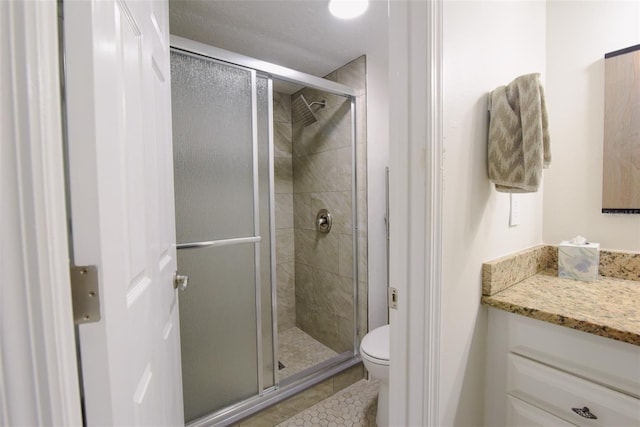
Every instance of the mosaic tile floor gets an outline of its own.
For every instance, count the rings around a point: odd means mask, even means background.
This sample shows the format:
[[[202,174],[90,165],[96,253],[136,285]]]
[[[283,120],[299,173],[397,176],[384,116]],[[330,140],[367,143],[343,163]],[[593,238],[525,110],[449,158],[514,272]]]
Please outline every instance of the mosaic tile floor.
[[[370,381],[363,379],[339,392],[277,425],[277,427],[291,427],[295,426],[310,427],[322,426],[333,427],[377,427],[375,420],[377,405],[378,384],[374,381]]]
[[[279,378],[281,380],[330,358],[335,357],[337,353],[319,342],[298,328],[294,327],[279,333],[278,339],[279,361],[286,367],[279,370]]]

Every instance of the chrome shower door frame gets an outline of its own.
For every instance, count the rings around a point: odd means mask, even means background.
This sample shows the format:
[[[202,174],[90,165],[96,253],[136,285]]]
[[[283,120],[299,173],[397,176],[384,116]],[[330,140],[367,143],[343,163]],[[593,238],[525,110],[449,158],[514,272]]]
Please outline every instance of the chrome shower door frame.
[[[263,240],[260,221],[261,216],[260,207],[260,171],[258,123],[258,101],[257,86],[258,72],[254,69],[208,57],[204,57],[200,54],[171,47],[171,51],[181,55],[188,56],[218,64],[225,67],[233,68],[247,72],[250,80],[250,90],[251,162],[252,183],[251,196],[253,208],[252,235],[248,235],[205,241],[190,241],[176,244],[176,250],[196,250],[248,244],[253,245],[254,268],[253,289],[255,300],[254,312],[256,317],[255,325],[256,357],[256,392],[259,397],[269,389],[277,387],[277,373],[274,366],[272,374],[274,383],[265,388],[265,361],[263,357],[263,339],[262,305],[261,244]],[[273,181],[272,165],[268,163],[269,173],[268,191],[270,196],[272,195]],[[270,105],[271,94],[267,93],[267,106],[271,109]],[[271,129],[268,129],[269,144],[271,147]],[[267,155],[271,158],[272,148],[270,147]],[[272,232],[272,221],[270,217],[270,232]],[[271,357],[277,357],[275,350]],[[265,78],[261,74],[259,78]],[[275,349],[275,343],[271,344]],[[268,251],[272,252],[271,246]],[[273,203],[270,198],[269,203]],[[273,337],[273,327],[271,333]],[[273,285],[271,289],[273,294]]]
[[[259,239],[249,237],[242,239],[244,243],[251,239],[255,246],[256,290],[256,314],[258,334],[259,391],[258,395],[218,411],[189,423],[189,427],[220,426],[229,425],[291,396],[359,363],[358,314],[358,220],[357,188],[356,92],[353,88],[328,80],[190,40],[182,37],[171,35],[170,40],[171,49],[181,53],[210,59],[214,61],[255,71],[252,77],[253,114],[254,198],[254,217],[255,235],[259,236],[258,185],[258,152],[256,86],[256,75],[267,78],[269,102],[268,109],[269,179],[271,275],[273,360],[275,373],[274,386],[264,389],[262,357],[262,337],[260,285],[260,254]],[[277,346],[277,316],[275,224],[274,160],[275,154],[273,135],[273,79],[308,87],[348,98],[351,106],[352,197],[353,273],[353,352],[346,352],[307,370],[301,375],[296,375],[281,386],[277,374],[278,351]],[[241,243],[237,242],[214,241],[185,245],[185,249],[202,245],[212,246]]]

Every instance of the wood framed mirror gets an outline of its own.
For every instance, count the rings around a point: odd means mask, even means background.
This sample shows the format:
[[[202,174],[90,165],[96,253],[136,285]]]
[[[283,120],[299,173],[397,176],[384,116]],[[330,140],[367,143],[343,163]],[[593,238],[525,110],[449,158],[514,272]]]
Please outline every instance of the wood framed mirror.
[[[605,104],[602,213],[640,214],[640,44],[605,54]]]

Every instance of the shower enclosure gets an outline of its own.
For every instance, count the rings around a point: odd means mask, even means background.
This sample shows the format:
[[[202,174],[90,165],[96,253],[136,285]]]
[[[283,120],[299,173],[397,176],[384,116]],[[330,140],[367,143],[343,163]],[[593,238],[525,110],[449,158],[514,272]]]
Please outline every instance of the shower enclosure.
[[[189,276],[189,286],[179,297],[185,420],[192,425],[226,425],[297,392],[359,362],[357,322],[358,261],[355,99],[355,90],[347,86],[249,58],[172,35],[171,59],[176,227],[179,272]]]

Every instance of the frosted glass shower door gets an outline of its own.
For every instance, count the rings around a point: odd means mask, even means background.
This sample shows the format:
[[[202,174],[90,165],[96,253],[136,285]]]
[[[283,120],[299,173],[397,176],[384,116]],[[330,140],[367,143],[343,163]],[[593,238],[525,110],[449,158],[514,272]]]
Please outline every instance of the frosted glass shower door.
[[[265,291],[270,289],[270,270],[269,243],[269,164],[260,157],[258,116],[260,95],[255,71],[226,64],[185,52],[173,50],[171,58],[176,227],[179,272],[189,276],[189,287],[179,295],[185,418],[187,422],[210,414],[260,393],[273,383],[272,325],[264,320],[271,319],[270,307],[264,307]],[[268,140],[262,144],[268,148]]]

